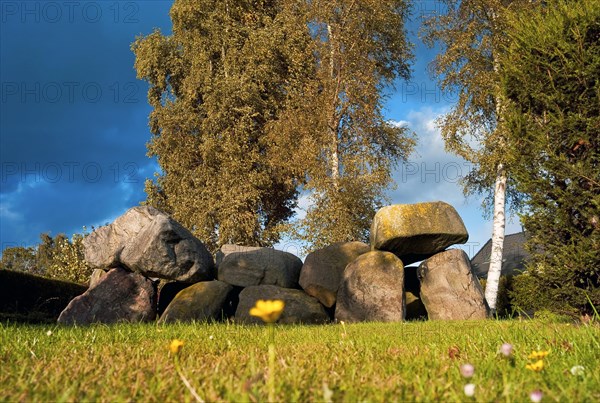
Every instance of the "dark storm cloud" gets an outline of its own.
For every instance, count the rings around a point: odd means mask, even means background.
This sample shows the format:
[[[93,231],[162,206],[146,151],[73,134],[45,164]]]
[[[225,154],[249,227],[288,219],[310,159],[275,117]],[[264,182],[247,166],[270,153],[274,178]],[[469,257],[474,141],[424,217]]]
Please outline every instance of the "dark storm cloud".
[[[0,83],[1,87],[0,164],[0,244],[34,244],[40,232],[49,231],[53,233],[81,231],[81,227],[102,224],[144,199],[143,182],[156,170],[156,164],[145,156],[148,137],[147,117],[150,110],[146,101],[146,84],[136,79],[130,45],[137,35],[150,33],[157,26],[168,32],[170,24],[168,14],[171,2],[156,1],[138,2],[83,2],[1,1],[0,6]]]

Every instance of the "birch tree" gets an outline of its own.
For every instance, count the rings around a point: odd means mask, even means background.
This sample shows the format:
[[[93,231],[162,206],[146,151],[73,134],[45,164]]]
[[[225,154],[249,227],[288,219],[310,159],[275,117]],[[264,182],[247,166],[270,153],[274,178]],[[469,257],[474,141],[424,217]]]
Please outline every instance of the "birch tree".
[[[311,205],[306,212],[306,217],[296,221],[294,234],[309,244],[310,249],[322,247],[335,242],[368,239],[368,232],[373,215],[385,200],[385,191],[391,183],[391,172],[394,165],[408,155],[414,144],[414,139],[405,129],[389,125],[383,115],[384,90],[391,88],[395,80],[409,78],[412,47],[406,37],[405,23],[409,9],[409,2],[402,0],[316,0],[307,2],[306,22],[313,40],[312,49],[315,60],[315,75],[304,91],[295,108],[289,109],[290,117],[284,120],[281,132],[302,133],[304,138],[303,149],[296,153],[296,165],[304,167],[306,176],[303,188],[310,196]]]
[[[432,71],[438,78],[442,90],[457,93],[458,100],[449,113],[439,119],[438,123],[447,148],[472,164],[472,169],[463,181],[465,194],[485,194],[484,207],[489,208],[490,200],[493,205],[492,249],[485,293],[490,309],[495,313],[499,279],[501,273],[506,215],[507,195],[514,201],[518,201],[518,194],[511,191],[510,167],[506,163],[505,157],[507,144],[503,131],[503,109],[499,89],[499,75],[498,52],[506,36],[504,15],[507,8],[531,7],[535,4],[529,0],[442,0],[447,9],[444,14],[432,17],[425,22],[424,39],[431,46],[439,44],[442,50],[432,65]]]
[[[135,65],[138,77],[149,83],[148,100],[153,109],[149,118],[152,137],[148,145],[149,155],[157,158],[161,171],[155,180],[147,182],[148,203],[169,212],[214,251],[225,243],[265,246],[271,245],[279,240],[279,226],[293,215],[297,195],[298,175],[291,170],[281,151],[294,148],[293,138],[279,138],[278,133],[268,130],[270,123],[278,119],[286,105],[286,101],[313,71],[313,58],[308,47],[311,40],[299,6],[290,2],[238,0],[176,0],[170,13],[173,24],[172,35],[163,35],[159,30],[137,39],[132,48],[136,56]]]
[[[133,46],[138,76],[150,83],[148,98],[153,110],[150,116],[152,137],[148,148],[151,156],[156,156],[162,171],[155,180],[147,183],[148,202],[170,213],[213,249],[226,242],[254,245],[271,245],[279,240],[281,232],[292,215],[299,189],[309,193],[312,201],[305,218],[296,221],[292,232],[315,248],[338,241],[367,240],[371,218],[384,201],[393,166],[410,152],[414,142],[404,129],[387,124],[383,115],[383,91],[399,79],[408,79],[412,48],[407,40],[404,24],[409,9],[406,0],[342,0],[330,1],[280,0],[262,1],[240,0],[210,1],[177,0],[172,7],[173,35],[166,36],[158,31],[138,39]]]

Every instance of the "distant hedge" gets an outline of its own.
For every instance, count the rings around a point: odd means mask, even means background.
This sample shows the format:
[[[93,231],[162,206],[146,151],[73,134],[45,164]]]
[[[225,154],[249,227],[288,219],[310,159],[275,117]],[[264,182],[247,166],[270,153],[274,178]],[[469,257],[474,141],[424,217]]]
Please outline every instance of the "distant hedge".
[[[45,278],[21,272],[6,270],[0,270],[0,320],[7,320],[21,322],[31,322],[35,323],[54,322],[72,299],[86,291],[86,287],[78,284]]]
[[[519,314],[513,306],[511,294],[513,290],[513,276],[501,276],[499,280],[497,301],[496,312],[498,317],[503,318],[509,318]],[[486,279],[479,279],[483,289],[485,290],[486,283]]]

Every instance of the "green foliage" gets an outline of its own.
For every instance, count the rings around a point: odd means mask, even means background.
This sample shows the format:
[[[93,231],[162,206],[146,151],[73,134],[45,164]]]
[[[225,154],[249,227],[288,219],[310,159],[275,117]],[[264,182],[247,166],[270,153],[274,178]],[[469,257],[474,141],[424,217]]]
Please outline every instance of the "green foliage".
[[[498,292],[496,304],[496,315],[500,318],[511,318],[519,314],[519,313],[513,303],[513,296],[512,296],[514,284],[514,279],[519,276],[501,276],[498,285]],[[486,283],[486,279],[479,279],[483,289],[485,289]]]
[[[13,247],[4,249],[0,263],[0,269],[23,272],[55,279],[83,284],[87,284],[93,269],[88,266],[84,259],[82,240],[87,234],[74,234],[70,241],[63,233],[53,237],[46,233],[41,233],[40,238],[41,242],[34,247]]]
[[[176,0],[171,10],[173,33],[167,37],[158,31],[136,40],[132,47],[136,57],[135,65],[138,77],[149,82],[148,100],[153,109],[150,115],[151,140],[148,146],[149,156],[157,156],[162,172],[155,181],[147,183],[148,203],[164,210],[188,228],[213,251],[225,243],[267,246],[279,241],[278,225],[291,218],[296,201],[298,179],[287,163],[287,152],[294,147],[291,139],[269,129],[269,124],[280,118],[289,97],[295,95],[312,68],[307,46],[310,39],[307,27],[295,16],[301,11],[282,1],[203,1]]]
[[[71,240],[65,238],[61,238],[56,241],[54,249],[52,251],[52,261],[45,274],[47,277],[81,284],[87,284],[89,280],[93,270],[85,261],[82,242],[85,237],[81,234],[74,234]]]
[[[86,290],[85,286],[68,282],[53,280],[29,274],[10,270],[0,270],[0,319],[22,322],[46,322],[55,323],[60,313],[73,298],[81,294]]]
[[[325,402],[330,391],[333,402],[441,401],[446,402],[479,401],[529,401],[529,393],[540,389],[547,401],[591,402],[600,400],[600,380],[595,370],[600,359],[600,336],[598,327],[532,321],[485,321],[374,323],[317,326],[276,326],[275,401]],[[173,338],[183,340],[184,345],[179,353],[180,364],[192,386],[205,401],[266,401],[268,394],[265,371],[268,365],[267,348],[270,333],[262,326],[194,323],[168,326],[119,324],[111,326],[64,327],[0,325],[0,353],[3,359],[0,375],[0,401],[188,401],[193,398],[177,376],[168,347]],[[541,350],[551,352],[544,360],[548,364],[541,374],[525,369],[529,353]],[[475,375],[470,381],[461,377],[460,365],[468,362],[475,366]],[[497,351],[503,343],[512,343],[514,361],[502,357]],[[477,384],[474,398],[466,398],[462,388],[469,382]],[[584,368],[582,376],[572,375],[569,370],[577,364]]]
[[[407,41],[404,23],[408,13],[408,2],[403,0],[355,1],[310,1],[304,23],[312,29],[311,51],[314,56],[315,73],[306,84],[303,96],[295,100],[289,113],[297,116],[283,121],[282,131],[291,135],[298,133],[305,137],[302,148],[290,160],[304,172],[303,188],[311,201],[305,216],[294,223],[292,232],[294,236],[306,242],[312,250],[337,242],[358,240],[367,241],[370,223],[375,213],[386,201],[384,193],[391,183],[391,171],[398,161],[405,159],[414,146],[414,139],[402,128],[389,125],[382,115],[383,93],[384,86],[392,86],[396,80],[409,78],[412,45]]]
[[[551,311],[546,309],[542,309],[534,312],[534,317],[541,322],[548,323],[577,323],[580,318],[578,317],[573,317],[572,315],[564,314],[560,314],[555,311]]]
[[[19,246],[17,247],[8,247],[2,251],[2,257],[0,260],[0,270],[7,270],[31,273],[34,274],[43,274],[43,268],[38,267],[36,259],[36,250],[32,247],[27,247]]]
[[[498,123],[501,118],[498,60],[502,45],[506,40],[508,30],[506,18],[510,10],[522,10],[536,7],[538,1],[522,0],[441,0],[446,8],[445,13],[428,18],[424,23],[422,33],[424,41],[430,46],[439,45],[441,49],[431,66],[432,73],[437,77],[442,90],[456,95],[458,99],[449,112],[437,121],[447,149],[473,164],[472,169],[463,181],[465,195],[482,194],[487,196],[484,200],[483,205],[487,212],[492,205],[494,185],[497,178],[499,164],[504,164],[505,149],[508,144]],[[520,195],[516,191],[509,171],[506,193],[509,206],[519,207]]]
[[[506,106],[506,131],[509,143],[513,145],[505,155],[520,192],[526,195],[525,203],[526,209],[521,220],[530,236],[527,246],[533,256],[526,276],[515,279],[515,300],[524,309],[548,309],[561,313],[593,313],[591,304],[600,305],[600,27],[600,2],[562,1],[549,2],[539,13],[515,13],[510,22],[510,40],[503,51],[502,66],[502,88]]]
[[[399,128],[389,126],[383,119],[381,90],[398,78],[408,78],[408,61],[411,56],[403,25],[408,6],[404,0],[366,1],[321,1],[277,0],[257,2],[244,0],[216,1],[176,0],[172,8],[173,34],[166,36],[157,31],[133,43],[138,76],[150,84],[148,99],[151,106],[150,127],[153,135],[148,147],[149,155],[157,157],[163,173],[146,185],[149,203],[171,214],[214,250],[223,244],[270,245],[278,241],[293,213],[300,187],[311,195],[313,203],[305,218],[295,223],[291,232],[315,246],[344,240],[363,239],[372,216],[383,200],[383,192],[391,182],[391,166],[410,151],[414,142]]]

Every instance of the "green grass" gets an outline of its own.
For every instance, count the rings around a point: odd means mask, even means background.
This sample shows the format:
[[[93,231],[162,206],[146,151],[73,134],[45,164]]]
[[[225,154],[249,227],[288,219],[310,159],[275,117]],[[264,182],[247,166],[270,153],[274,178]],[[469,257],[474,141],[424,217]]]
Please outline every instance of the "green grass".
[[[597,326],[552,323],[545,321],[489,321],[475,322],[427,322],[309,326],[277,326],[276,331],[276,372],[277,398],[282,401],[324,401],[324,385],[333,392],[332,401],[469,401],[462,391],[467,382],[476,383],[475,401],[528,401],[530,392],[539,388],[544,394],[544,401],[600,401],[600,332]],[[176,374],[168,346],[173,338],[186,341],[180,354],[183,371],[193,386],[206,401],[265,401],[267,396],[266,377],[268,335],[265,327],[228,324],[197,324],[182,325],[130,325],[70,327],[0,324],[0,401],[189,401],[193,398]],[[525,369],[528,354],[533,350],[550,350],[545,369],[538,374]],[[514,344],[514,366],[496,353],[503,342]],[[458,369],[463,362],[475,365],[475,375],[470,381],[462,378]],[[577,364],[586,367],[583,376],[573,376],[569,370]]]

